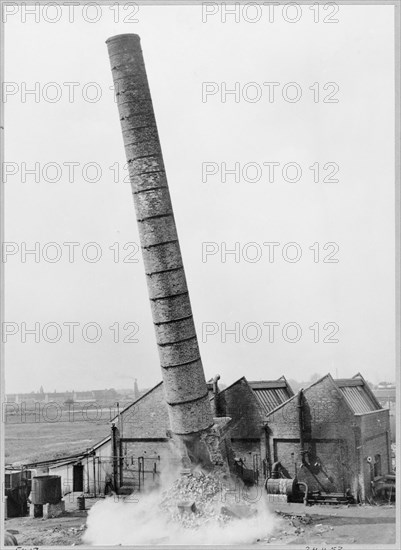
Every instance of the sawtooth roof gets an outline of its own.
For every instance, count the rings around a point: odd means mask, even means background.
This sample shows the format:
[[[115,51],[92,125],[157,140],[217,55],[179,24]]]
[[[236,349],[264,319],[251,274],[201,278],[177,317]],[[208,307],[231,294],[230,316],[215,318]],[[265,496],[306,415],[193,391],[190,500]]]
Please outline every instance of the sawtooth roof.
[[[363,414],[382,409],[382,408],[377,399],[362,376],[359,373],[352,378],[348,379],[335,379],[334,381],[349,405],[355,414]]]
[[[249,381],[248,383],[261,407],[264,412],[268,413],[287,400],[294,395],[294,393],[283,376],[279,379],[274,381]]]

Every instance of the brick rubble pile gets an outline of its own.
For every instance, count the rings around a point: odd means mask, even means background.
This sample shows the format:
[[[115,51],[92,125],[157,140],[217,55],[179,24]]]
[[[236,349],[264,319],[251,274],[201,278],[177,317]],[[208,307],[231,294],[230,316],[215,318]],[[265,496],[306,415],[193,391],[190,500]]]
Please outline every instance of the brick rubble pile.
[[[223,525],[232,520],[253,515],[256,511],[250,506],[227,504],[228,498],[235,501],[230,493],[226,494],[227,487],[220,477],[214,473],[192,472],[177,479],[168,490],[163,492],[160,504],[161,510],[168,515],[169,519],[188,529],[197,529],[210,522],[219,525]]]

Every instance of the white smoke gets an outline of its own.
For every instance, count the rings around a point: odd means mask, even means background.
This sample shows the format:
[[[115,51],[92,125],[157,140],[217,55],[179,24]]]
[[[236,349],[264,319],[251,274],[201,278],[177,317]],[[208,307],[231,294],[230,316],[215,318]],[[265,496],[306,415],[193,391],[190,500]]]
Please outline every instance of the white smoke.
[[[220,522],[217,513],[215,518],[209,518],[203,522],[200,528],[194,529],[185,527],[179,522],[172,521],[170,515],[165,513],[159,506],[163,498],[161,491],[155,491],[148,494],[136,493],[124,500],[119,497],[110,497],[95,504],[89,512],[87,522],[87,529],[83,538],[83,543],[91,545],[164,545],[168,544],[191,545],[221,545],[252,544],[258,539],[264,540],[281,522],[269,510],[262,492],[253,507],[258,511],[255,516],[244,519],[232,519],[225,523]],[[216,495],[215,507],[217,512],[224,505],[224,495]]]

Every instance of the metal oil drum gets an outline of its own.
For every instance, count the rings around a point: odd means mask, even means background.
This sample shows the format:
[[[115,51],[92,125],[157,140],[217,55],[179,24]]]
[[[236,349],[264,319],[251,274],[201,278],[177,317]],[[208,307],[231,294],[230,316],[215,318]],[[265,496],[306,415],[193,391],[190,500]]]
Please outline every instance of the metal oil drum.
[[[265,486],[268,494],[280,494],[290,496],[292,496],[295,490],[295,486],[296,484],[295,479],[281,478],[271,478],[266,480]]]

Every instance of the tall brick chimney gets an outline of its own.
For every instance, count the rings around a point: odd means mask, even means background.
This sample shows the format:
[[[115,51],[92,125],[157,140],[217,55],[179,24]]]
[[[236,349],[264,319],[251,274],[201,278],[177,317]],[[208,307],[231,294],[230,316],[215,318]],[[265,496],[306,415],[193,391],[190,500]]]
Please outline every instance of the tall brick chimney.
[[[140,36],[133,34],[123,34],[109,38],[106,42],[108,49],[134,201],[151,307],[164,383],[165,396],[168,406],[171,429],[177,435],[195,434],[210,428],[213,424],[206,383],[197,340],[181,254],[153,107],[140,42]]]

